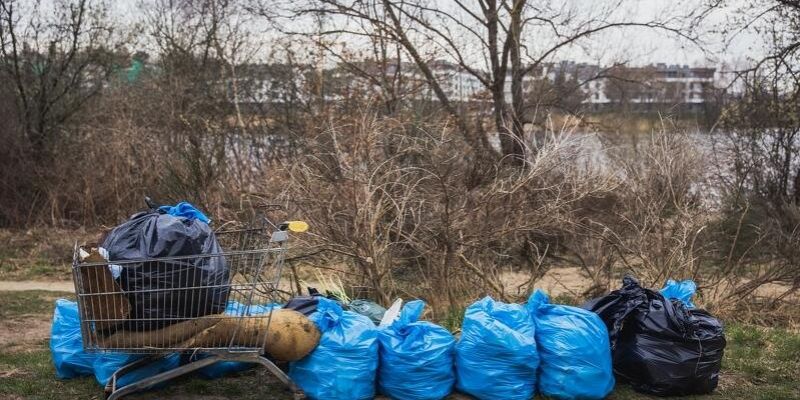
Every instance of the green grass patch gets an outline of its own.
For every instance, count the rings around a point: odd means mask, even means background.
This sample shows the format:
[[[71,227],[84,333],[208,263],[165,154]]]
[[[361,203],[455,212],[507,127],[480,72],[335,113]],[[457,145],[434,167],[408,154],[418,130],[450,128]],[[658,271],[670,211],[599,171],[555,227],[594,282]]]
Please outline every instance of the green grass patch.
[[[34,291],[30,291],[8,292],[0,291],[0,318],[4,319],[9,318],[13,318],[29,314],[52,314],[54,307],[55,299],[62,298],[75,299],[74,293],[45,291],[38,290]]]
[[[453,307],[448,310],[446,315],[438,322],[441,326],[447,329],[451,332],[455,332],[460,330],[463,323],[465,308],[459,307]]]
[[[52,364],[49,350],[41,349],[31,352],[0,353],[0,377],[0,398],[13,398],[17,396],[26,399],[77,399],[102,398],[102,390],[98,390],[98,387],[93,377],[84,377],[68,380],[60,380],[55,378],[55,370]]]
[[[71,264],[75,242],[91,242],[97,239],[99,233],[94,231],[88,232],[82,229],[78,230],[71,230],[55,228],[34,228],[27,230],[18,230],[0,229],[0,280],[44,280],[48,279],[71,280]]]
[[[0,280],[9,280],[13,281],[30,280],[45,280],[49,279],[60,280],[69,280],[71,276],[70,264],[52,262],[47,260],[36,259],[32,260],[26,259],[23,260],[9,259],[0,260]]]

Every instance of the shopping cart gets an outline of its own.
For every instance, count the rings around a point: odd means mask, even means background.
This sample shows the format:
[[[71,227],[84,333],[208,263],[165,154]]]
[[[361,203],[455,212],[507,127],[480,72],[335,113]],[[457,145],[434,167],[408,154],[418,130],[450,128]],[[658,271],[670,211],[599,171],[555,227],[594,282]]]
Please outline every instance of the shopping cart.
[[[267,339],[267,327],[256,337],[244,335],[240,330],[252,318],[261,318],[260,325],[271,320],[271,307],[280,302],[279,286],[289,230],[302,231],[305,224],[296,222],[275,225],[261,217],[259,226],[215,232],[224,253],[109,262],[80,256],[82,251],[76,244],[73,262],[73,274],[81,323],[83,346],[86,352],[111,352],[139,354],[143,357],[115,371],[105,389],[107,399],[116,399],[178,377],[220,361],[235,361],[261,364],[289,388],[296,399],[305,398],[302,392],[281,369],[268,358],[264,350]],[[185,364],[177,368],[119,387],[117,383],[121,376],[176,353],[181,353]],[[145,269],[154,276],[169,276],[176,279],[162,282],[149,282],[147,292],[123,291],[118,283],[120,272],[129,268]],[[136,312],[127,300],[136,295],[174,311],[169,318],[148,318]],[[222,284],[202,285],[196,274],[202,274],[202,268],[185,268],[209,263],[226,263],[228,275]],[[188,339],[200,329],[223,320],[234,328],[210,343],[206,342],[199,346]],[[223,296],[224,309],[207,310],[209,296]]]

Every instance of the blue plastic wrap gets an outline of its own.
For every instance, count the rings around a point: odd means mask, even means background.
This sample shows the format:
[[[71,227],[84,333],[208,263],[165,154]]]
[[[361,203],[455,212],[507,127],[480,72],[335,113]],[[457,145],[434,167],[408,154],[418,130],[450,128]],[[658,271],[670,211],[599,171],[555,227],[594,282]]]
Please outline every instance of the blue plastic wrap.
[[[449,331],[435,324],[425,321],[418,321],[426,304],[418,299],[410,302],[403,307],[399,319],[389,326],[379,331],[380,352],[380,363],[378,377],[378,387],[382,393],[396,400],[436,400],[444,398],[451,393],[455,380],[454,365],[454,351],[455,339]]]
[[[57,378],[66,379],[93,374],[93,364],[95,355],[85,353],[83,349],[77,304],[76,302],[58,298],[56,302],[51,330],[50,348]]]
[[[665,298],[672,299],[676,299],[684,303],[688,309],[692,309],[696,307],[691,300],[696,291],[697,287],[694,281],[690,280],[685,280],[678,282],[669,278],[666,282],[664,287],[659,291]]]
[[[105,353],[97,353],[93,364],[94,374],[97,381],[101,386],[105,386],[118,369],[145,356],[137,354]],[[150,362],[137,369],[126,373],[117,380],[117,388],[122,387],[148,377],[177,368],[180,364],[180,354],[171,354],[163,358]],[[164,386],[166,382],[158,386]]]
[[[541,394],[549,398],[560,399],[603,399],[613,390],[615,382],[613,373],[608,331],[604,323],[597,314],[575,307],[550,304],[547,294],[537,289],[530,297],[526,306],[530,312],[536,326],[535,335],[540,358],[538,378],[538,389]]]
[[[314,351],[300,361],[290,363],[289,375],[296,384],[300,386],[308,397],[314,400],[351,400],[372,399],[375,394],[375,385],[378,356],[377,328],[368,317],[349,311],[344,311],[340,305],[334,301],[320,297],[318,301],[317,311],[309,317],[319,328],[322,334],[319,344]]]
[[[51,333],[50,347],[57,376],[63,379],[67,379],[82,376],[94,375],[100,385],[105,386],[113,373],[121,367],[142,357],[142,355],[131,355],[116,353],[88,353],[84,351],[82,341],[77,303],[69,300],[59,299],[56,303]],[[121,377],[116,386],[121,387],[136,381],[178,367],[181,358],[175,354],[148,364]]]
[[[535,392],[537,371],[539,360],[535,338],[535,325],[526,309],[521,305],[496,302],[489,296],[469,306],[466,310],[460,340],[456,346],[456,357],[457,389],[481,400],[499,399],[516,400],[527,400],[532,398]]]
[[[183,217],[191,220],[196,219],[209,225],[211,221],[205,214],[190,203],[184,201],[172,206],[167,205],[159,207],[159,210],[167,214],[179,217]]]
[[[257,366],[255,363],[251,363],[232,361],[221,361],[202,368],[197,371],[200,376],[207,379],[216,379],[229,374],[246,371]],[[244,304],[234,301],[229,301],[226,307],[225,314],[233,316],[252,315],[264,314],[272,309],[282,308],[279,304],[269,305],[250,305],[249,307]],[[199,355],[190,359],[192,361],[206,357],[206,355]]]

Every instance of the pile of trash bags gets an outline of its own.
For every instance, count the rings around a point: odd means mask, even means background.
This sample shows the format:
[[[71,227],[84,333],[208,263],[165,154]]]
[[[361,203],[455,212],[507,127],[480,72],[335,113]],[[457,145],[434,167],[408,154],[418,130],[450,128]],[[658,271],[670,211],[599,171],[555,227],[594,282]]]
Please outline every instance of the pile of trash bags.
[[[70,300],[60,299],[56,301],[51,331],[50,348],[52,357],[58,378],[65,379],[93,375],[101,386],[105,386],[116,371],[123,366],[145,356],[117,353],[88,353],[84,351],[77,303]],[[138,369],[124,375],[117,381],[117,386],[121,387],[145,378],[176,368],[180,365],[180,358],[179,354],[173,354],[142,366]]]
[[[63,380],[81,376],[94,375],[98,383],[104,387],[115,371],[125,365],[135,361],[144,356],[140,355],[108,352],[104,353],[85,352],[83,348],[82,335],[77,303],[69,300],[61,299],[56,301],[51,330],[50,349],[57,376]],[[124,375],[117,382],[118,387],[176,368],[181,365],[202,358],[202,355],[191,355],[185,358],[176,353],[148,364],[139,369]],[[253,368],[256,364],[240,362],[223,361],[198,369],[199,376],[209,379],[215,379],[231,373],[240,372]],[[264,314],[281,306],[278,305],[252,305],[247,307],[239,302],[230,301],[224,313],[232,316]]]
[[[622,288],[586,303],[581,307],[599,315],[609,330],[612,352],[614,371],[620,381],[629,383],[636,391],[661,396],[676,396],[711,393],[717,386],[723,353],[726,343],[722,323],[705,311],[693,308],[690,300],[695,288],[694,283],[689,281],[682,284],[672,281],[660,292],[644,288],[633,277],[624,277]]]
[[[487,297],[469,306],[465,314],[461,338],[456,348],[457,389],[479,399],[531,399],[537,393],[553,399],[603,399],[613,390],[615,382],[613,374],[608,332],[602,320],[595,314],[579,308],[551,303],[544,292],[537,290],[524,305],[502,303]]]
[[[459,340],[439,325],[421,319],[426,305],[422,300],[411,301],[401,308],[399,300],[389,311],[368,299],[346,302],[309,288],[309,295],[296,297],[283,306],[308,316],[320,330],[322,336],[315,350],[300,360],[289,363],[289,375],[310,399],[354,400],[373,399],[378,392],[396,400],[440,400],[457,390],[481,400],[493,399],[528,400],[537,394],[554,399],[602,399],[609,395],[617,382],[629,383],[636,391],[663,396],[711,393],[717,385],[725,341],[722,323],[705,311],[696,308],[692,301],[696,288],[694,281],[668,281],[660,291],[643,288],[634,278],[626,277],[621,288],[578,307],[553,304],[544,292],[536,289],[525,304],[504,303],[486,296],[466,308]],[[185,251],[213,254],[221,251],[203,216],[184,205],[136,215],[113,231],[104,242],[112,261],[140,257],[159,257]],[[59,378],[92,375],[104,386],[116,369],[142,356],[110,353],[88,354],[83,351],[77,304],[61,299],[56,304],[50,345]],[[156,299],[132,298],[133,311],[138,318],[189,318],[222,311],[229,315],[259,315],[281,306],[273,305],[245,305],[228,301],[223,283],[230,278],[223,258],[215,261],[175,267],[196,269],[195,279],[215,289],[202,299],[200,307],[189,310],[141,307]],[[118,386],[166,371],[204,356],[172,354],[123,377]],[[142,290],[143,278],[159,272],[145,262],[123,266],[118,277],[125,290]],[[216,378],[253,367],[251,363],[221,362],[199,369],[201,377]],[[199,283],[174,276],[162,276],[177,287]],[[140,296],[174,296],[160,291]]]

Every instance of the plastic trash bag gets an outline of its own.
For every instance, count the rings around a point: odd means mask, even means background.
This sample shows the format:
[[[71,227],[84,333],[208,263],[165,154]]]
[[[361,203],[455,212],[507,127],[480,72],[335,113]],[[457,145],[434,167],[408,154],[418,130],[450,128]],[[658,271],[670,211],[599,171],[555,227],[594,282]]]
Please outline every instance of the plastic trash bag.
[[[56,303],[51,333],[50,347],[57,376],[62,379],[66,379],[82,376],[94,375],[100,385],[105,386],[111,377],[119,368],[144,356],[115,353],[86,353],[83,348],[77,303],[69,300],[59,299]],[[145,365],[120,377],[117,383],[117,387],[121,387],[144,378],[175,368],[180,364],[180,358],[176,353],[167,357]]]
[[[403,308],[400,317],[389,326],[380,330],[378,337],[380,344],[380,363],[378,377],[378,386],[382,394],[398,400],[441,400],[451,393],[455,380],[454,365],[454,351],[455,339],[449,331],[435,324],[425,321],[418,321],[426,304],[419,300],[408,302]]]
[[[560,399],[603,399],[613,390],[615,382],[612,369],[612,361],[607,328],[597,314],[580,308],[563,305],[550,304],[548,296],[542,290],[536,290],[530,297],[526,305],[535,323],[536,329],[535,335],[540,359],[538,374],[538,389],[541,394],[549,398]]]
[[[380,327],[386,327],[392,324],[399,317],[403,303],[403,301],[401,298],[397,298],[387,310],[378,325]]]
[[[381,320],[387,309],[372,301],[360,299],[356,299],[351,301],[348,305],[348,309],[355,312],[366,316],[376,325],[380,324]]]
[[[199,376],[205,379],[217,379],[232,374],[247,371],[256,367],[259,364],[233,361],[220,361],[197,370]],[[190,359],[193,361],[204,358],[204,356],[196,356],[198,357]]]
[[[535,392],[537,371],[539,360],[535,338],[535,325],[526,309],[522,305],[497,302],[490,297],[485,297],[466,308],[460,341],[456,344],[456,360],[457,390],[473,396],[481,400],[499,399],[518,400],[527,400],[532,398]]]
[[[216,379],[234,373],[242,372],[254,368],[258,364],[245,362],[231,361],[220,361],[213,364],[200,368],[197,372],[200,376],[206,379]],[[225,311],[225,315],[238,316],[245,316],[265,314],[271,310],[282,308],[277,304],[256,304],[248,306],[236,301],[229,301]],[[189,358],[189,361],[195,361],[207,357],[207,355],[201,354]]]
[[[174,353],[162,358],[148,362],[139,368],[128,372],[118,378],[116,385],[117,388],[123,387],[129,384],[137,382],[141,380],[179,367],[181,362],[180,354]],[[93,365],[95,379],[102,386],[107,385],[114,373],[122,367],[146,356],[139,354],[105,353],[97,353]],[[156,386],[161,387],[165,386],[167,382],[163,382]]]
[[[294,310],[308,317],[316,311],[318,302],[318,298],[322,296],[316,288],[311,287],[307,287],[309,295],[305,296],[301,295],[290,298],[285,305],[284,308]]]
[[[684,303],[687,307],[691,309],[696,307],[691,300],[696,291],[697,287],[694,281],[690,280],[685,280],[678,282],[669,278],[666,282],[664,287],[659,291],[666,299],[677,299]]]
[[[306,316],[309,316],[316,312],[318,302],[318,298],[322,295],[313,296],[315,295],[311,295],[309,296],[297,296],[290,298],[288,302],[286,303],[285,308],[297,311]]]
[[[626,277],[623,281],[623,287],[603,297],[589,301],[581,307],[596,312],[608,327],[611,340],[614,371],[620,381],[627,382],[637,391],[660,396],[678,396],[710,393],[716,388],[724,350],[726,343],[722,323],[705,311],[697,309],[689,309],[680,301],[666,299],[661,293],[641,287],[633,277]]]
[[[211,220],[201,211],[189,203],[184,201],[179,203],[174,206],[160,206],[158,210],[166,214],[167,214],[179,217],[184,217],[190,220],[196,219],[206,224],[210,224]]]
[[[223,314],[233,316],[250,316],[264,314],[274,309],[280,309],[283,307],[278,304],[254,304],[248,305],[235,301],[229,301]]]
[[[225,309],[228,294],[229,270],[223,257],[199,257],[171,261],[131,263],[122,264],[119,278],[122,289],[127,292],[132,307],[130,317],[124,328],[140,330],[159,329],[176,322],[205,315],[220,313]],[[151,211],[136,214],[110,232],[102,245],[108,252],[110,261],[139,260],[160,257],[217,254],[222,251],[211,228],[204,222]]]
[[[322,297],[318,299],[317,311],[310,316],[322,333],[319,344],[313,352],[301,360],[290,364],[289,375],[296,384],[301,387],[309,398],[319,400],[351,400],[372,399],[375,394],[375,383],[378,364],[378,352],[377,329],[369,318],[354,312],[346,311],[335,301]]]
[[[80,376],[90,375],[94,374],[93,363],[96,355],[84,353],[77,304],[76,302],[58,298],[56,302],[51,330],[50,349],[57,377],[61,379],[68,379]]]

